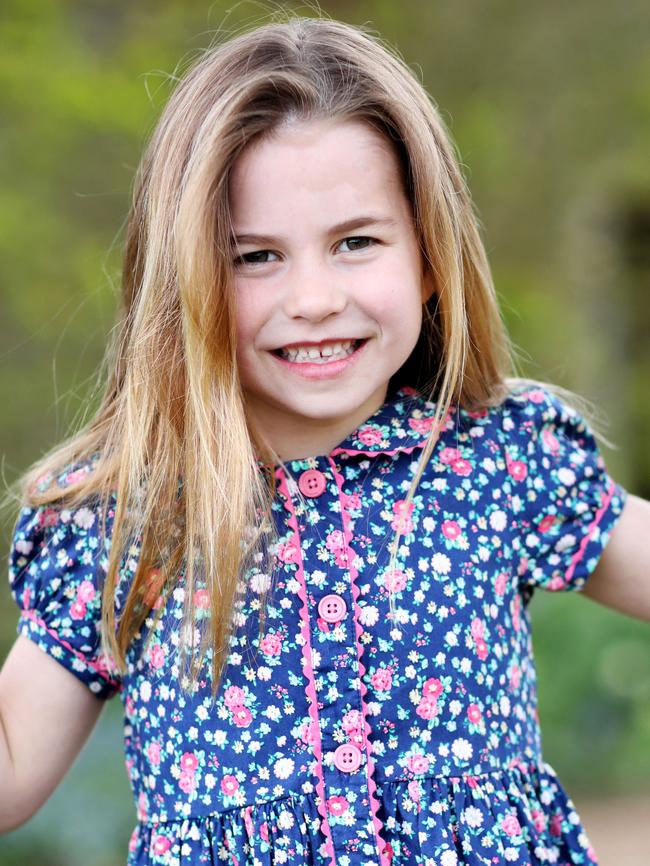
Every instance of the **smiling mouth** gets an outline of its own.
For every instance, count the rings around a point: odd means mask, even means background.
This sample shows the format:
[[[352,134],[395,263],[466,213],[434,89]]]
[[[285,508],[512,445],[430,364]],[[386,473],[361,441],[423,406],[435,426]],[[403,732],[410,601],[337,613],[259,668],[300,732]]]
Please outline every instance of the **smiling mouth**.
[[[344,359],[353,354],[365,340],[361,339],[353,340],[346,340],[331,341],[314,344],[294,345],[290,347],[285,347],[272,351],[279,357],[293,363],[325,364],[330,362]]]

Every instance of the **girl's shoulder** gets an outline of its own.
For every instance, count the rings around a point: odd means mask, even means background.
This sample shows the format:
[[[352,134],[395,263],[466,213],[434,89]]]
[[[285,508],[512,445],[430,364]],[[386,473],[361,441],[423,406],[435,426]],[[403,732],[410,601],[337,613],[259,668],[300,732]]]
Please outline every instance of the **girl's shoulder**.
[[[508,379],[498,402],[477,410],[459,408],[459,424],[485,427],[505,445],[533,448],[541,438],[541,445],[548,445],[572,442],[593,451],[597,449],[595,427],[591,417],[591,408],[588,401],[559,386],[530,379]],[[554,440],[550,433],[556,434]]]
[[[506,392],[498,403],[475,412],[460,410],[459,415],[467,425],[459,424],[473,444],[467,456],[486,473],[494,472],[497,465],[507,492],[507,504],[516,531],[511,547],[519,555],[518,570],[520,583],[529,590],[536,587],[552,590],[580,590],[593,571],[613,529],[620,518],[628,492],[610,476],[597,442],[588,401],[558,386],[532,380],[507,380]]]
[[[581,407],[587,405],[587,401],[558,386],[528,379],[507,379],[489,403],[471,408],[460,404],[452,404],[442,423],[442,439],[444,443],[472,443],[475,448],[481,439],[492,448],[496,446],[502,449],[509,445],[522,448],[533,448],[541,436],[543,441],[551,441],[550,434],[554,430],[557,437],[583,445],[591,450],[596,449],[594,432]],[[356,448],[365,454],[393,448],[410,452],[414,446],[423,445],[436,422],[439,404],[415,388],[400,388],[394,396],[337,450]]]
[[[464,418],[469,418],[489,424],[507,417],[549,418],[556,413],[563,415],[580,415],[579,403],[585,406],[588,402],[569,391],[556,385],[531,379],[509,378],[504,381],[498,392],[489,404],[479,409],[473,409],[458,407],[459,415]]]
[[[108,670],[99,650],[102,588],[107,569],[110,545],[110,532],[104,524],[104,510],[98,497],[89,497],[73,505],[57,502],[23,506],[18,516],[9,553],[9,585],[11,594],[20,612],[18,632],[29,638],[78,677],[97,695],[108,698],[119,686]],[[43,492],[54,483],[63,491],[92,471],[92,460],[68,465],[61,472],[39,480]],[[107,520],[112,516],[109,505]]]
[[[100,453],[95,453],[66,463],[58,468],[43,472],[35,481],[29,493],[36,497],[48,493],[54,489],[58,492],[65,493],[71,488],[89,478],[95,473],[101,457]]]
[[[10,553],[10,579],[25,569],[31,559],[46,549],[88,546],[97,547],[96,537],[104,510],[110,516],[113,512],[114,498],[104,499],[96,492],[86,492],[76,496],[70,496],[75,487],[90,479],[96,467],[98,458],[94,456],[71,462],[57,470],[43,473],[31,486],[22,502],[15,524],[13,542]]]
[[[97,459],[89,458],[68,464],[58,472],[42,474],[31,491],[35,498],[40,494],[61,493],[61,499],[54,499],[35,504],[26,501],[22,504],[15,524],[9,558],[9,578],[14,595],[18,586],[42,589],[50,575],[58,582],[54,577],[59,571],[70,583],[97,561],[104,565],[104,547],[111,542],[105,539],[102,544],[104,505],[109,520],[113,513],[112,502],[105,503],[98,494],[90,494],[72,502],[66,502],[65,493],[92,473]]]

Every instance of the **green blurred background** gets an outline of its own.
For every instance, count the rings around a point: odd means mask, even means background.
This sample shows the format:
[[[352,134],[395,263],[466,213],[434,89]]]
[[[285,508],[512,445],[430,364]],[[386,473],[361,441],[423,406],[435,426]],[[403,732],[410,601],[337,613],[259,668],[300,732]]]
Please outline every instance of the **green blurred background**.
[[[602,410],[605,434],[618,447],[602,449],[611,474],[633,493],[650,499],[650,57],[648,49],[649,8],[642,0],[518,2],[322,1],[322,10],[333,17],[376,28],[423,78],[455,140],[479,213],[501,303],[526,373],[577,390]],[[4,0],[0,9],[0,308],[2,422],[0,436],[3,478],[7,484],[85,416],[118,297],[121,245],[132,180],[144,144],[170,91],[173,77],[222,28],[227,31],[268,13],[269,3],[65,0]],[[650,628],[577,596],[537,593],[532,606],[545,754],[575,798],[650,793]],[[121,754],[120,699],[109,703],[93,736],[60,789],[30,824],[0,839],[0,865],[113,866],[123,862],[135,815]],[[0,582],[0,660],[14,641],[17,614],[5,580]],[[3,551],[9,547],[9,517],[1,527]],[[285,8],[307,13],[303,4],[284,3]]]

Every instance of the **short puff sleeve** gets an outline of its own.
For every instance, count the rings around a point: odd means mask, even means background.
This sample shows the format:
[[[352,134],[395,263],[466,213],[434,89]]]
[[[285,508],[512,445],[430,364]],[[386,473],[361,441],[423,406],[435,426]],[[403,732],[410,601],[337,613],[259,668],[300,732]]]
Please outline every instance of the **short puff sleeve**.
[[[120,682],[100,648],[101,586],[100,575],[106,574],[107,552],[101,546],[100,510],[85,506],[73,509],[42,506],[23,508],[18,517],[9,557],[9,579],[11,592],[21,611],[17,632],[27,637],[84,683],[94,694],[103,699],[112,697],[120,687]]]
[[[521,587],[531,590],[537,587],[553,591],[582,589],[594,569],[621,514],[628,493],[609,476],[592,431],[581,414],[543,386],[516,388],[503,403],[502,421],[506,466],[511,494],[510,499],[514,523],[513,549],[519,554],[518,570]]]

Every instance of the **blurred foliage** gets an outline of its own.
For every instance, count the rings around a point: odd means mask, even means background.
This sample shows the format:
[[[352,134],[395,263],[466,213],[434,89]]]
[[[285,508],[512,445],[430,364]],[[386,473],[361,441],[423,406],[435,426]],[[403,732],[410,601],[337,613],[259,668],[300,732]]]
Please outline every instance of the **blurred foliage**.
[[[524,373],[565,385],[591,400],[615,449],[602,448],[611,473],[632,492],[650,499],[650,162],[650,59],[646,39],[650,14],[645,0],[531,3],[414,0],[405,7],[388,0],[322,0],[324,13],[353,23],[370,25],[401,52],[433,96],[454,138],[480,217],[505,319],[521,354]],[[4,480],[8,483],[92,411],[89,396],[112,324],[119,290],[120,250],[133,176],[144,144],[179,72],[222,29],[226,31],[264,16],[270,3],[185,3],[180,0],[4,0],[0,12],[0,154],[0,275],[3,421],[0,436]],[[650,636],[648,627],[574,596],[538,593],[533,602],[541,716],[546,757],[558,770],[566,786],[595,792],[648,789],[650,772]],[[113,700],[65,782],[31,823],[0,840],[0,864],[46,863],[110,865],[122,862],[135,816],[124,768],[119,761],[121,705]],[[0,582],[0,659],[13,643],[17,613],[5,582]],[[11,515],[2,526],[3,550],[9,543]],[[285,3],[285,8],[309,13],[301,4]]]

